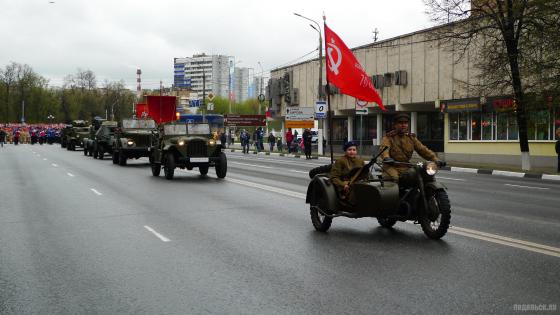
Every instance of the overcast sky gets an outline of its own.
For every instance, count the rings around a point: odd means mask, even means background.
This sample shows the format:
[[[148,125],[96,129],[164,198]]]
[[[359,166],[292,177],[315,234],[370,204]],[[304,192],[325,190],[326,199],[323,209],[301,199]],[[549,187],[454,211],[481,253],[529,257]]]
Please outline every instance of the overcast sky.
[[[236,1],[216,0],[211,1],[163,0],[51,0],[0,0],[0,68],[12,61],[28,64],[37,72],[50,80],[52,86],[60,86],[65,75],[75,73],[78,68],[93,70],[100,84],[105,80],[124,80],[128,87],[135,87],[136,67],[143,70],[143,87],[148,88],[158,87],[160,78],[167,87],[173,82],[173,57],[191,56],[196,53],[219,54],[235,56],[238,66],[253,68],[260,73],[259,60],[266,71],[290,62],[312,51],[318,44],[318,34],[309,26],[309,22],[292,14],[297,12],[321,23],[322,13],[326,13],[328,25],[351,47],[373,42],[373,30],[378,27],[380,40],[411,32],[430,26],[422,0],[317,1],[291,0],[267,1],[240,0]]]

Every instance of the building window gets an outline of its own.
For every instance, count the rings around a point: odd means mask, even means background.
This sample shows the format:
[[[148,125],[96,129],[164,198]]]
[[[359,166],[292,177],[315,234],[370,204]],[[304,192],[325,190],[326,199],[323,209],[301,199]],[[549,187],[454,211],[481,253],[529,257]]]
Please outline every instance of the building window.
[[[459,140],[458,134],[459,132],[458,123],[459,117],[459,113],[449,113],[449,139],[452,140]]]
[[[481,122],[481,113],[479,112],[475,112],[471,113],[471,124],[470,122],[471,128],[471,140],[481,140],[481,133],[482,129]]]
[[[348,122],[347,118],[334,118],[332,119],[333,125],[333,141],[346,141],[348,136]]]
[[[356,115],[354,123],[354,138],[357,140],[361,139],[364,140],[371,140],[377,138],[377,116],[364,116],[361,118]],[[359,126],[362,125],[362,128]]]

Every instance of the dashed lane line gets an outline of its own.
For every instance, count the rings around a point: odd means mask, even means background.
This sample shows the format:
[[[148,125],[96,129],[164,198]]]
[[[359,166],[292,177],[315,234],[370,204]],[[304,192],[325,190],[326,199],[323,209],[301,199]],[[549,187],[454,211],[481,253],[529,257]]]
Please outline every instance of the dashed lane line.
[[[144,228],[153,234],[161,240],[161,241],[166,242],[170,242],[170,239],[166,237],[159,233],[149,226],[145,225]]]
[[[54,163],[50,164],[54,167],[58,167],[58,165]]]
[[[229,163],[234,164],[246,166],[262,168],[268,169],[272,169],[273,167],[257,165],[256,164],[252,164],[236,162],[231,162]]]
[[[100,196],[103,194],[101,193],[95,189],[94,188],[90,188],[90,190],[96,194],[96,195]]]
[[[526,186],[521,185],[509,184],[503,184],[506,186],[514,187],[519,188],[536,189],[544,190],[548,190],[551,188],[543,187]]]
[[[76,176],[71,173],[67,173],[68,176],[72,177]]]

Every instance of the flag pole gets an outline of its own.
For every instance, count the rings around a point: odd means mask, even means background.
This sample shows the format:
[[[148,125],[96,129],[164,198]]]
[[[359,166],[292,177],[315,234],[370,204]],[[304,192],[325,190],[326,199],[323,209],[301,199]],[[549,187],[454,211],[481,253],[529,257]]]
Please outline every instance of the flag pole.
[[[328,138],[330,153],[331,160],[331,164],[334,164],[333,143],[333,125],[332,118],[331,103],[330,98],[331,94],[329,80],[329,72],[327,58],[328,60],[328,53],[326,40],[326,36],[324,36],[325,44],[324,42],[325,48],[326,72],[326,83],[327,101],[327,105],[328,113],[327,111],[328,118],[327,116],[328,122],[328,132],[329,136]],[[326,21],[326,17],[323,12],[323,17],[324,25],[323,34],[325,31]]]

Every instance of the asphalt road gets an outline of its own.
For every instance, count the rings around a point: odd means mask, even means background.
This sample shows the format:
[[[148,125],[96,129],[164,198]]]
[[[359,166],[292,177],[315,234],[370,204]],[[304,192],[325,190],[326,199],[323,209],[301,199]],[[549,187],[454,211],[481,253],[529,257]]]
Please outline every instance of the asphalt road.
[[[200,177],[196,171],[179,171],[173,181],[153,177],[145,160],[131,161],[127,167],[116,166],[107,158],[102,161],[83,156],[82,151],[70,152],[55,146],[10,145],[0,149],[0,314],[227,314],[422,314],[513,313],[516,304],[560,304],[560,206],[560,183],[485,175],[439,172],[440,181],[447,185],[452,204],[452,228],[441,241],[433,241],[425,237],[419,226],[399,222],[393,230],[381,228],[374,219],[335,219],[329,233],[314,232],[304,200],[308,170],[322,162],[286,158],[228,153],[228,177],[220,181],[211,169],[208,177]]]

